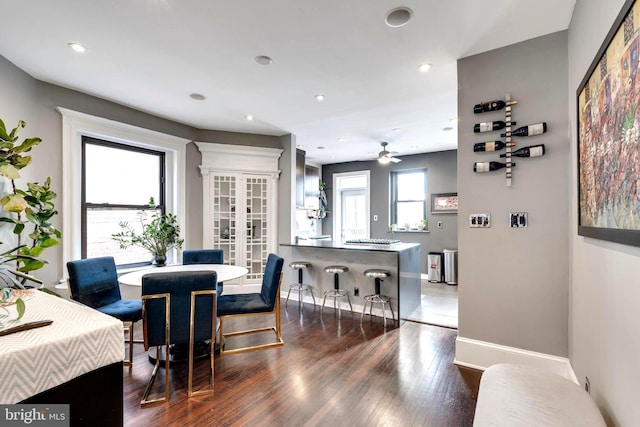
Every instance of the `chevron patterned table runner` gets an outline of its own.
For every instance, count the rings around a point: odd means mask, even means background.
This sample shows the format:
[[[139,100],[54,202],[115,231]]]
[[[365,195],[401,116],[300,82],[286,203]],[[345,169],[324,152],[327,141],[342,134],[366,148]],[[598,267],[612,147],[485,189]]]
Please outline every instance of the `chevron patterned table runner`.
[[[80,304],[35,290],[26,302],[26,313],[19,323],[51,319],[53,323],[47,326],[15,333],[0,337],[0,404],[13,404],[91,371],[123,360],[123,325],[121,321]],[[16,319],[15,306],[9,306],[10,318]],[[5,326],[16,326],[15,322]]]

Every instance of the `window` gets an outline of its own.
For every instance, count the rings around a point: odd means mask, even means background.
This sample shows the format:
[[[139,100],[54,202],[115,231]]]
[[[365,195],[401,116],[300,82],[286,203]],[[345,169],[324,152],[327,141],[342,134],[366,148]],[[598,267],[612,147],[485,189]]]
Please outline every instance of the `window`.
[[[143,128],[59,107],[56,109],[62,114],[62,176],[63,180],[62,219],[63,223],[62,256],[62,265],[69,261],[82,258],[83,166],[83,137],[89,137],[106,141],[111,141],[132,148],[145,149],[165,154],[164,169],[165,173],[164,190],[165,199],[162,203],[166,213],[170,212],[176,215],[185,239],[185,247],[189,244],[185,226],[186,210],[185,196],[186,192],[185,170],[186,156],[186,146],[190,140]],[[111,165],[107,176],[108,180],[114,179],[116,163]],[[173,262],[179,254],[175,251],[171,251],[166,262]],[[63,269],[61,280],[66,280],[66,269]],[[150,261],[150,256],[145,253],[146,261]],[[149,196],[145,194],[145,204]]]
[[[102,256],[113,256],[117,265],[126,265],[150,262],[150,255],[145,249],[134,246],[124,250],[120,249],[118,243],[111,238],[112,234],[121,231],[120,222],[125,221],[140,233],[141,229],[141,215],[149,218],[154,211],[164,213],[165,207],[164,179],[165,167],[165,153],[110,142],[83,136],[82,237],[82,258],[90,258]],[[157,208],[151,210],[148,203],[152,197]]]
[[[426,217],[427,208],[426,191],[426,169],[412,170],[391,172],[391,223],[396,224],[399,229],[406,228],[406,229],[417,228],[418,224]]]

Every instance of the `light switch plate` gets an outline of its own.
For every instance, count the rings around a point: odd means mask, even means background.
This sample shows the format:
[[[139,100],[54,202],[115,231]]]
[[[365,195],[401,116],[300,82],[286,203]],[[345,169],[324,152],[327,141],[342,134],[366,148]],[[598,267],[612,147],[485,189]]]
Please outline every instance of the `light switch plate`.
[[[469,219],[469,228],[490,228],[490,214],[486,213],[481,214],[470,214]]]
[[[509,223],[511,228],[524,228],[528,227],[528,214],[525,212],[511,212],[509,218]]]

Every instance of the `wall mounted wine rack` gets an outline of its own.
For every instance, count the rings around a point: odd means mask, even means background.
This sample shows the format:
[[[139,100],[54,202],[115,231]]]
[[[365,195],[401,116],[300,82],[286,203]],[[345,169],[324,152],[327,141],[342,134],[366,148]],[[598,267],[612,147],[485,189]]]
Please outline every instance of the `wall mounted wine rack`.
[[[516,165],[512,160],[512,156],[525,157],[537,157],[545,154],[545,149],[544,144],[540,144],[523,148],[513,151],[515,144],[512,139],[513,135],[522,136],[532,136],[541,134],[547,132],[547,126],[546,122],[537,123],[532,125],[523,126],[512,132],[512,126],[516,125],[516,122],[512,121],[512,106],[518,103],[511,99],[511,93],[506,93],[504,101],[499,100],[480,103],[474,106],[474,113],[480,113],[500,110],[505,108],[505,121],[493,121],[474,124],[474,132],[487,132],[505,129],[501,136],[506,138],[504,143],[500,141],[483,142],[474,144],[474,151],[494,151],[502,149],[504,147],[506,151],[504,155],[500,155],[501,158],[505,158],[505,163],[495,162],[478,162],[474,163],[474,172],[487,172],[505,168],[506,186],[511,188],[512,182],[512,175],[513,169]]]
[[[505,141],[506,145],[505,150],[506,158],[506,186],[511,188],[512,180],[512,156],[511,158],[512,151],[511,122],[511,111],[512,105],[510,104],[511,98],[511,94],[507,93],[505,96],[505,101],[507,102],[507,106],[505,108],[505,122],[507,123],[506,130],[506,137]]]

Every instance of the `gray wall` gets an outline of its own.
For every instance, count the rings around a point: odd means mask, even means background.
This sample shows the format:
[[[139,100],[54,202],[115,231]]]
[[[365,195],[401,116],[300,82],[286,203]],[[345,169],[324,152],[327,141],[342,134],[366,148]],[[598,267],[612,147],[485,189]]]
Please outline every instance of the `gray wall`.
[[[429,205],[427,217],[429,221],[430,233],[419,233],[413,232],[389,234],[389,172],[397,170],[423,168],[427,167],[427,180],[429,200],[432,193],[448,193],[457,191],[457,175],[456,150],[406,156],[397,156],[404,161],[395,164],[381,165],[376,161],[353,162],[325,165],[322,168],[322,176],[327,185],[328,210],[333,211],[333,174],[354,171],[369,170],[371,183],[371,216],[370,221],[372,238],[396,238],[404,242],[421,244],[421,272],[427,275],[427,253],[432,252],[440,252],[444,249],[457,249],[458,228],[457,215],[453,214],[431,214]],[[322,228],[323,234],[332,234],[333,224],[333,216],[330,212],[322,222]],[[439,220],[444,224],[439,230],[436,225]],[[378,215],[378,221],[373,221],[373,215]]]
[[[571,119],[571,155],[566,167],[571,171],[570,194],[571,271],[570,312],[570,353],[571,361],[578,378],[583,382],[587,376],[591,384],[591,395],[601,409],[610,425],[623,426],[637,425],[640,418],[639,393],[640,373],[637,363],[640,359],[640,337],[637,326],[640,322],[640,311],[637,306],[640,299],[640,248],[611,243],[578,236],[576,220],[577,204],[576,131],[576,91],[580,83],[623,5],[624,0],[580,0],[576,4],[568,38],[569,58],[568,113]]]
[[[458,218],[459,270],[459,336],[466,338],[564,357],[568,356],[568,297],[569,285],[568,254],[568,178],[569,150],[567,103],[567,32],[554,34],[458,60],[459,113],[458,174],[459,212]],[[543,157],[515,160],[512,188],[506,187],[504,172],[474,173],[472,166],[475,161],[499,160],[496,153],[473,153],[473,143],[499,138],[499,132],[473,134],[473,123],[504,119],[504,111],[473,115],[473,105],[479,102],[503,98],[508,91],[520,103],[513,108],[513,119],[520,125],[546,121],[549,127],[548,133],[539,136],[515,139],[518,147],[541,143],[546,144],[547,154]],[[469,216],[473,213],[491,213],[491,227],[486,229],[469,228]],[[508,228],[509,212],[529,212],[529,228]]]

